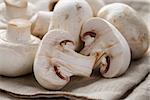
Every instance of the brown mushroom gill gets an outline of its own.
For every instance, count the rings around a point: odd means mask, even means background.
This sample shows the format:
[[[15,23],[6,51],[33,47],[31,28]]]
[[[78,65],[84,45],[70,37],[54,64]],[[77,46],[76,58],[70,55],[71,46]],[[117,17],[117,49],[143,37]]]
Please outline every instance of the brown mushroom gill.
[[[57,76],[62,79],[65,80],[66,80],[65,76],[63,76],[58,68],[60,67],[58,66],[54,66],[54,70]]]

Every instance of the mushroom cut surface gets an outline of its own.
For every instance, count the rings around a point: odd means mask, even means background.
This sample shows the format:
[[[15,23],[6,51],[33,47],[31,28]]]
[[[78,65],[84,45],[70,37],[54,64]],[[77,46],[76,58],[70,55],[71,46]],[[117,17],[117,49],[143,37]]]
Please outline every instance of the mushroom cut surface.
[[[86,55],[91,55],[96,53],[97,54],[97,58],[95,66],[96,67],[98,66],[100,69],[101,74],[105,77],[111,78],[112,77],[116,77],[122,74],[127,70],[130,63],[130,50],[128,45],[126,41],[119,31],[111,24],[105,20],[97,17],[98,18],[92,18],[87,21],[83,24],[80,37],[81,37],[81,40],[85,43],[83,48],[80,53]]]
[[[132,8],[129,6],[125,4],[118,3],[115,3],[107,5],[100,10],[98,14],[98,16],[105,19],[115,26],[121,33],[124,36],[128,43],[131,49],[132,55],[132,59],[137,59],[142,57],[148,49],[149,46],[148,31],[147,27],[140,15]]]
[[[93,67],[95,63],[96,57],[95,55],[91,56],[85,56],[75,52],[75,47],[74,43],[75,43],[74,37],[72,37],[72,35],[67,32],[60,30],[51,30],[44,36],[40,45],[35,59],[34,66],[34,74],[38,82],[44,87],[48,89],[57,90],[62,88],[70,81],[70,77],[74,75],[81,76],[89,77],[92,71]]]

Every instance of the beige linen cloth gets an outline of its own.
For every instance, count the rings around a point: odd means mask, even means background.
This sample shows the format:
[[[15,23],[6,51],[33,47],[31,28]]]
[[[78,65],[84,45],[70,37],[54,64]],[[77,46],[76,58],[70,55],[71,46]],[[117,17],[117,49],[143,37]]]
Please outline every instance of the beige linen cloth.
[[[55,91],[47,90],[41,87],[36,81],[33,75],[33,74],[15,78],[11,78],[0,76],[0,100],[22,100],[28,98],[28,100],[42,98],[42,100],[45,99],[50,98],[54,98],[53,100],[59,99],[62,100],[61,97],[66,98],[77,100],[89,99],[93,99],[114,100],[118,99],[135,100],[150,100],[150,73],[149,75],[150,69],[150,49],[141,60],[136,61],[132,61],[128,70],[125,74],[117,78],[110,79],[106,79],[99,75],[98,71],[95,71],[90,78],[77,77],[73,77],[71,78],[71,82],[60,91]],[[143,18],[147,24],[150,29],[150,2],[147,0],[144,1],[140,0],[132,0],[134,1],[126,0],[122,0],[122,2],[124,2],[130,5],[136,9]],[[118,2],[121,0],[104,0],[107,1],[106,3],[116,2]],[[33,3],[34,0],[32,0]]]

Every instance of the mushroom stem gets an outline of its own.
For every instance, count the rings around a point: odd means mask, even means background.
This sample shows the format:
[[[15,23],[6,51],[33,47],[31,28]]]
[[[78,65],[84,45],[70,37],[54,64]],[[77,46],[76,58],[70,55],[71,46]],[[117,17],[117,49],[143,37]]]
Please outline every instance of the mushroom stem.
[[[11,19],[14,18],[24,17],[25,13],[26,15],[27,7],[28,3],[27,0],[20,0],[15,2],[14,0],[4,0],[6,7],[6,13],[5,14],[9,17],[7,18],[9,21],[10,17]]]
[[[85,44],[83,45],[87,46],[91,45],[91,44],[94,40],[95,38],[88,35],[88,36],[85,37]]]
[[[69,40],[65,40],[61,42],[60,45],[61,45],[65,48],[69,48],[70,49],[75,50],[75,47],[73,42]]]
[[[35,15],[33,16],[31,20],[32,24],[31,29],[32,34],[41,38],[48,32],[48,30],[51,20],[51,18],[53,14],[53,12],[40,11]]]
[[[84,56],[77,53],[73,50],[68,48],[64,47],[68,53],[67,52],[65,58],[67,59],[63,59],[67,62],[68,60],[68,65],[72,65],[70,66],[66,66],[70,71],[71,69],[71,71],[73,75],[77,75],[89,77],[91,74],[93,68],[94,62],[95,64],[96,59],[95,55],[91,56]]]
[[[29,41],[30,39],[30,31],[31,23],[29,21],[22,19],[15,19],[10,21],[9,20],[8,25],[6,37],[7,40],[13,42],[17,43]]]
[[[94,67],[95,67],[99,66],[101,74],[102,73],[106,73],[108,71],[110,63],[110,58],[104,50],[99,47],[99,51],[97,52],[97,56],[96,61]],[[80,53],[86,55],[90,54],[91,55],[96,54],[89,51],[92,51],[90,49],[93,49],[88,47],[91,45],[94,41],[96,36],[96,33],[92,32],[86,32],[84,35],[84,37],[83,41],[85,42],[84,46],[86,47],[82,50],[81,51]],[[88,49],[86,48],[90,48]]]
[[[63,60],[62,59],[54,58],[51,59],[51,64],[52,62],[55,66],[56,68],[56,65],[58,70],[61,69],[59,72],[60,75],[57,74],[57,76],[63,76],[63,74],[69,77],[75,75],[83,76],[88,77],[90,76],[93,68],[93,65],[95,61],[94,59],[96,58],[93,56],[94,57],[89,57],[85,58],[87,57],[77,58],[76,56],[78,56],[78,55],[74,53],[73,56],[75,56],[75,57],[70,57],[70,54],[65,56],[67,59]],[[71,64],[73,64],[72,60],[73,62],[74,60],[74,65]],[[75,52],[71,50],[69,50],[72,52]],[[68,63],[65,62],[68,61]],[[86,62],[87,64],[84,63]],[[56,73],[58,73],[57,71]],[[92,59],[93,58],[93,61]],[[77,59],[79,60],[76,60]]]
[[[99,64],[100,68],[100,72],[103,74],[107,72],[109,70],[110,62],[110,57],[105,55],[103,56],[102,56],[100,61],[97,62],[100,62],[96,64]]]

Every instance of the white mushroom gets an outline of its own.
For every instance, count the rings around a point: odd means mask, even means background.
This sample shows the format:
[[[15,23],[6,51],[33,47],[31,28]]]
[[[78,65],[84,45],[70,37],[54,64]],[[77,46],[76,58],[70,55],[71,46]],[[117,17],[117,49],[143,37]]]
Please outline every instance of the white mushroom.
[[[67,32],[59,30],[51,30],[44,36],[37,52],[34,64],[34,74],[36,79],[39,83],[39,84],[48,89],[57,90],[62,88],[70,81],[70,77],[74,75],[89,77],[92,71],[96,59],[95,55],[91,56],[84,56],[74,51],[75,47],[74,42],[75,44],[74,38],[72,35]]]
[[[35,4],[37,5],[36,6],[39,11],[53,11],[53,10],[55,6],[58,2],[60,0],[41,0]]]
[[[0,6],[0,21],[5,24],[7,24],[9,20],[10,21],[12,19],[19,18],[30,19],[36,11],[35,7],[30,2],[29,4],[27,0],[4,0],[4,3],[1,3]],[[6,27],[1,27],[0,25],[0,28],[7,28],[7,25],[4,26]]]
[[[97,53],[97,58],[96,62],[95,67],[99,66],[100,67],[100,71],[103,76],[109,78],[118,76],[122,74],[127,70],[130,63],[130,50],[128,45],[126,41],[119,31],[111,24],[108,22],[100,18],[92,18],[83,24],[83,26],[81,32],[81,40],[86,43],[85,44],[84,48],[82,49],[80,53],[86,55],[92,55],[96,53]]]
[[[55,8],[53,12],[52,21],[51,19],[50,29],[49,27],[50,31],[52,29],[59,29],[67,31],[74,37],[76,42],[75,43],[78,49],[79,43],[79,36],[82,24],[84,24],[82,23],[93,16],[92,11],[90,7],[86,1],[84,0],[60,0],[55,7]]]
[[[40,11],[36,14],[35,14],[31,20],[32,24],[31,29],[31,33],[35,36],[42,38],[48,31],[51,20],[51,18],[53,14],[53,12]]]
[[[31,24],[29,21],[21,19],[16,19],[9,21],[8,26],[7,32],[6,30],[0,31],[0,75],[8,76],[12,76],[11,77],[23,75],[31,72],[32,71],[32,67],[34,60],[35,54],[38,47],[38,45],[40,41],[41,40],[35,37],[31,36],[30,31]]]
[[[92,9],[94,17],[95,16],[97,16],[98,11],[105,5],[103,0],[86,0]]]
[[[148,49],[149,45],[148,36],[148,30],[146,25],[140,16],[134,9],[129,6],[125,4],[118,3],[115,3],[105,6],[99,11],[98,16],[105,19],[114,25],[122,34],[126,39],[131,49],[132,55],[132,59],[136,59],[141,58]]]

